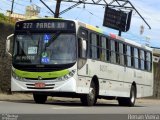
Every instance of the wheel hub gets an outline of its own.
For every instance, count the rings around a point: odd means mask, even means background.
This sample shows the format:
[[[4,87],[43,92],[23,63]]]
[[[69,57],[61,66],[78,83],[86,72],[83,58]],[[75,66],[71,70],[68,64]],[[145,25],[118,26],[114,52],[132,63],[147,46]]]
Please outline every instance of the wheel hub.
[[[94,98],[94,89],[92,88],[90,88],[89,92],[90,100],[93,100]]]
[[[132,89],[131,96],[131,102],[134,103],[135,99],[135,94],[133,90]]]

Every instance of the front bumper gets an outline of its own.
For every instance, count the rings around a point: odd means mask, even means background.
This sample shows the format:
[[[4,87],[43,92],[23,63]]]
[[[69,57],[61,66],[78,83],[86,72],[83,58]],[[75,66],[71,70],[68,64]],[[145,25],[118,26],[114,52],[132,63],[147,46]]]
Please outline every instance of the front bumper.
[[[76,92],[76,80],[72,77],[66,80],[59,81],[57,80],[23,80],[25,81],[16,80],[16,79],[12,77],[11,82],[11,91],[24,92]],[[45,87],[41,88],[37,88],[35,87],[35,83],[39,83],[37,82],[45,83]]]

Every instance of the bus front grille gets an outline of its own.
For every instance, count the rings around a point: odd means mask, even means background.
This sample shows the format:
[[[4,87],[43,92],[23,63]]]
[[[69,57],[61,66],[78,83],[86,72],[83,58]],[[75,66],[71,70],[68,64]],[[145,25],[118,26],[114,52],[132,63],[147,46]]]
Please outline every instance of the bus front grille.
[[[43,87],[36,87],[34,83],[30,83],[25,85],[28,87],[26,88],[31,89],[54,89],[55,84],[45,84],[45,86]]]
[[[55,80],[57,78],[42,78],[41,80]],[[27,80],[40,80],[38,78],[24,78]]]
[[[46,87],[42,88],[30,87],[26,87],[29,89],[54,89],[54,87]]]

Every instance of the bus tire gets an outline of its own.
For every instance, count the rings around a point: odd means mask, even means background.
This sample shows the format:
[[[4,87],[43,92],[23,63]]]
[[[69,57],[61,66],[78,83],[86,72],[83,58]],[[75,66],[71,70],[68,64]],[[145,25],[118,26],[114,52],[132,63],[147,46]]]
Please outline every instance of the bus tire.
[[[33,93],[33,96],[35,103],[42,104],[44,104],[46,102],[47,98],[47,96],[46,95]]]
[[[130,93],[130,97],[128,98],[118,98],[118,102],[120,106],[126,106],[133,107],[135,105],[136,97],[136,89],[134,85],[132,85],[131,88]]]
[[[96,104],[97,100],[96,89],[95,83],[96,82],[92,81],[89,89],[89,94],[82,95],[80,99],[81,99],[82,104],[86,106],[92,106]]]

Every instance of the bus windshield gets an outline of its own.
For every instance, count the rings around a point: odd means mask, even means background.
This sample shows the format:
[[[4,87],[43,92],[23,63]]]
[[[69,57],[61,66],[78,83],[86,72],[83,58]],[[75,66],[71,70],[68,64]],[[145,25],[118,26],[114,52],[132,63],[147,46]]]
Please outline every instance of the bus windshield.
[[[52,64],[50,65],[59,64],[65,64],[74,63],[76,59],[76,39],[75,34],[71,33],[62,33],[58,32],[52,33],[31,33],[27,32],[29,33],[18,34],[15,36],[14,49],[13,59],[14,63],[19,64],[36,64],[34,65],[41,64]]]

